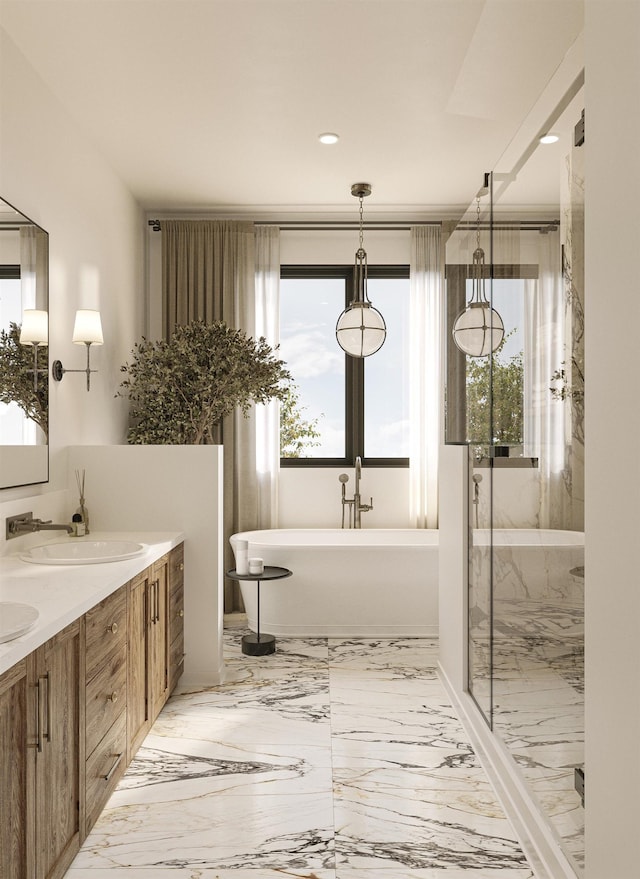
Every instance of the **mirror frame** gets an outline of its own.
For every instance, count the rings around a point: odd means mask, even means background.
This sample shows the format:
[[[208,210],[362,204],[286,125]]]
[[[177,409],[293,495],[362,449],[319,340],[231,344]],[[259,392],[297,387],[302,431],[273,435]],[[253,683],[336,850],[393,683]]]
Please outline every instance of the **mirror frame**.
[[[48,483],[50,476],[50,447],[49,443],[50,423],[46,443],[31,445],[0,446],[0,491],[34,485]],[[18,230],[22,226],[30,226],[42,232],[45,251],[42,255],[43,270],[37,282],[39,294],[44,301],[36,304],[42,308],[44,304],[49,313],[49,234],[45,229],[4,198],[0,198],[0,205],[5,205],[9,212],[13,211],[16,215],[15,219],[7,219],[0,212],[0,231],[9,228]],[[25,454],[20,454],[23,449],[46,449],[44,456],[40,455],[32,462],[25,460]],[[47,362],[39,365],[39,373],[50,389],[49,359],[47,355]],[[8,325],[2,329],[8,330]],[[48,401],[49,413],[50,415],[50,405]]]

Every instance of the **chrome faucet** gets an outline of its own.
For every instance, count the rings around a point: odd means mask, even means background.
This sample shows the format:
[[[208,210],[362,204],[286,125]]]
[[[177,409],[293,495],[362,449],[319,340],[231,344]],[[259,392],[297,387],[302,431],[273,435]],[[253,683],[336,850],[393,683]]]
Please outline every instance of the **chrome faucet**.
[[[349,526],[351,529],[352,515],[353,509],[353,528],[357,529],[361,528],[361,513],[366,512],[373,509],[373,500],[371,496],[369,505],[361,502],[360,486],[361,474],[361,459],[359,455],[355,460],[355,490],[353,498],[350,499],[346,498],[346,484],[350,477],[346,474],[340,474],[339,479],[342,485],[342,528],[345,528],[345,507],[349,506]]]
[[[32,533],[44,530],[64,530],[70,534],[74,531],[71,525],[54,523],[50,520],[42,520],[38,518],[33,518],[32,513],[29,513],[8,517],[6,521],[6,539],[10,539],[26,533]]]

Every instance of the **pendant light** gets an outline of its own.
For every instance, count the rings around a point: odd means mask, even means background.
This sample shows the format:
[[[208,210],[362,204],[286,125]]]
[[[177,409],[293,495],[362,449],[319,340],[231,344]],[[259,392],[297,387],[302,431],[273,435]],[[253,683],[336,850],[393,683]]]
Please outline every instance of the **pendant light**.
[[[477,210],[476,248],[473,254],[472,277],[472,295],[466,307],[455,320],[452,333],[455,344],[465,354],[472,357],[484,357],[496,351],[504,337],[504,324],[498,312],[491,308],[485,293],[485,254],[480,245],[480,197],[476,198]]]
[[[363,198],[371,194],[371,185],[364,183],[356,183],[351,188],[351,194],[359,199],[360,224],[359,229],[359,247],[355,255],[355,295],[353,300],[340,316],[336,326],[336,337],[340,346],[348,355],[358,358],[364,358],[378,351],[384,343],[386,336],[386,325],[381,313],[371,305],[367,293],[367,255],[363,247]]]

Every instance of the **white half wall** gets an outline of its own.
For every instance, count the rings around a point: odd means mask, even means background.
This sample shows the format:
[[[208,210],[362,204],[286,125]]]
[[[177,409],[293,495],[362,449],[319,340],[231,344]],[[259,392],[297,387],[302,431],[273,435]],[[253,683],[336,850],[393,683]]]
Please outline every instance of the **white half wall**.
[[[75,446],[69,448],[69,495],[76,510],[75,469],[86,469],[86,501],[92,530],[173,530],[185,532],[185,670],[180,688],[219,684],[223,676],[222,637],[223,607],[222,467],[223,453],[221,446],[187,446],[116,445],[112,446]]]
[[[440,445],[439,479],[441,488],[439,506],[439,636],[440,640],[439,661],[440,667],[450,686],[461,695],[466,687],[467,651],[466,634],[467,592],[468,482],[468,446]]]
[[[341,473],[349,474],[349,481],[346,485],[346,497],[351,498],[354,492],[355,480],[353,467],[334,468],[281,467],[279,473],[279,528],[341,528],[342,505],[341,500],[341,484],[338,478]],[[362,502],[367,503],[373,496],[373,509],[362,514],[362,528],[410,528],[409,505],[409,468],[369,468],[363,467],[361,485]],[[348,524],[348,511],[344,518]]]

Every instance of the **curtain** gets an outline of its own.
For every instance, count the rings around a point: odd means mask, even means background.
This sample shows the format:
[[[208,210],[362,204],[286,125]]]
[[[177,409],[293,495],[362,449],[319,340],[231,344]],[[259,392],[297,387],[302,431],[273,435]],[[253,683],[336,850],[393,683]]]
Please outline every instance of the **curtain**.
[[[20,283],[22,309],[32,309],[37,308],[36,286],[37,270],[37,229],[33,226],[21,226],[20,231]]]
[[[410,517],[415,528],[438,528],[438,455],[440,440],[440,416],[442,391],[441,348],[441,324],[443,285],[441,234],[440,225],[411,227],[410,288],[410,466]]]
[[[264,337],[276,354],[279,341],[280,233],[278,226],[265,226],[257,225],[255,230],[256,264],[255,289],[255,337]],[[256,459],[258,528],[276,528],[278,523],[278,490],[280,449],[279,400],[275,399],[256,406]]]
[[[251,222],[162,220],[163,323],[165,338],[169,337],[175,327],[200,318],[208,322],[223,320],[230,326],[255,337],[255,261],[254,226]],[[255,478],[256,445],[255,438],[255,412],[247,418],[237,411],[224,419],[218,438],[224,447],[224,529],[225,569],[234,567],[233,556],[228,539],[235,532],[254,529],[258,526],[258,491]],[[237,608],[239,592],[236,585],[229,581],[225,585],[225,605],[227,610]]]
[[[567,422],[564,402],[552,398],[553,374],[562,367],[565,356],[565,310],[559,232],[553,231],[539,234],[539,279],[525,282],[524,404],[524,456],[539,456],[540,495],[539,528],[567,528],[568,498],[565,481],[565,458],[570,439],[567,435]]]

